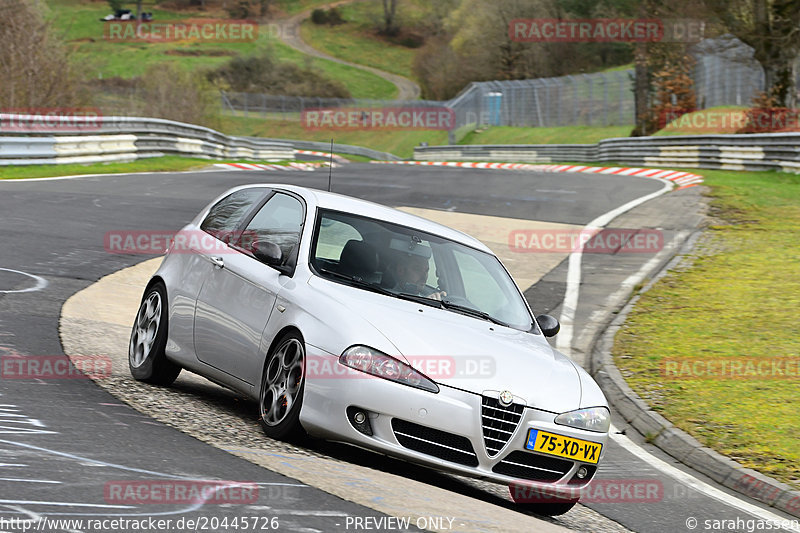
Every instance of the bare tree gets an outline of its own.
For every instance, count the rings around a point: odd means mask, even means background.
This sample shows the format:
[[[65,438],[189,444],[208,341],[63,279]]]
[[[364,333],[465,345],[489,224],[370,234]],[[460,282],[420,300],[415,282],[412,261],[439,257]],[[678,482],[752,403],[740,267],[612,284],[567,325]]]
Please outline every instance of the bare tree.
[[[559,43],[538,42],[532,43],[516,41],[509,33],[509,24],[516,19],[553,18],[564,18],[555,0],[463,0],[458,8],[452,12],[445,25],[452,33],[450,45],[458,55],[465,58],[482,73],[482,79],[518,79],[557,75],[574,66],[574,49]]]
[[[142,99],[142,108],[139,112],[145,115],[212,127],[217,127],[219,102],[218,95],[211,83],[200,73],[193,73],[169,62],[151,65],[143,75],[139,88]]]
[[[0,108],[28,109],[32,108],[77,106],[85,103],[82,97],[80,81],[76,71],[69,60],[68,53],[41,14],[45,8],[38,2],[11,1],[5,5],[0,18],[0,89]]]
[[[634,46],[634,67],[635,71],[634,80],[635,124],[632,136],[643,136],[648,135],[653,132],[648,131],[648,118],[650,106],[650,78],[648,64],[647,44],[644,42],[637,42]],[[642,0],[639,5],[638,10],[638,14],[641,19],[646,18],[649,9],[653,8],[654,0]]]
[[[396,35],[399,29],[396,18],[398,0],[382,0],[384,16],[384,22],[383,33],[391,36]]]

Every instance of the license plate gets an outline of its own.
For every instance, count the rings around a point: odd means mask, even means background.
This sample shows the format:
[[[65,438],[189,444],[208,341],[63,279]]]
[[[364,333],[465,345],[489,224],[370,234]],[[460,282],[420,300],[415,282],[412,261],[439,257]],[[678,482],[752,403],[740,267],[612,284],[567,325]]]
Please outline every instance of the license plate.
[[[534,429],[530,429],[525,447],[526,449],[545,454],[557,456],[588,463],[598,463],[602,448],[602,444],[564,436]]]

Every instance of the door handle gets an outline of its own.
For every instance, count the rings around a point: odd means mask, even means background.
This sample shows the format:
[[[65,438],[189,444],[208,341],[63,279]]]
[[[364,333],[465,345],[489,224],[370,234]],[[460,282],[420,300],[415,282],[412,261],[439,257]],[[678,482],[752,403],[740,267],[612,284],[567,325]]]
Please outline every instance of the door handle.
[[[222,257],[214,256],[210,256],[210,260],[215,266],[219,268],[223,268],[224,266],[224,261]]]

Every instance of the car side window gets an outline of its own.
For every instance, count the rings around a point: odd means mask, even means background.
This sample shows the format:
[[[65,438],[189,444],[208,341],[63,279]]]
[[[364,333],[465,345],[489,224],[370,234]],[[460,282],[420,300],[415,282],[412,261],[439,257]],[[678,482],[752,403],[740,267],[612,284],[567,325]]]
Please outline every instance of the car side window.
[[[363,237],[354,227],[346,223],[330,218],[323,217],[320,224],[318,239],[315,258],[338,261],[347,242],[351,240],[362,241]]]
[[[249,188],[237,191],[224,198],[212,207],[200,226],[202,230],[213,235],[218,238],[227,242],[244,218],[257,202],[265,196],[267,189],[259,188]]]
[[[253,218],[244,230],[242,237],[242,248],[247,248],[246,242],[272,242],[280,247],[284,258],[290,258],[299,243],[304,214],[303,205],[299,200],[289,195],[277,192],[273,197],[269,199]]]

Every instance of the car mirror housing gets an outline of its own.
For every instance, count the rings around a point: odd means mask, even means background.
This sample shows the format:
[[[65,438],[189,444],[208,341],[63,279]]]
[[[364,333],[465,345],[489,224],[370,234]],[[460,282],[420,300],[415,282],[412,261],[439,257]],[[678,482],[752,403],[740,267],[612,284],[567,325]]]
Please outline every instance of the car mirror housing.
[[[252,252],[255,258],[270,266],[276,267],[280,265],[283,259],[283,255],[279,246],[271,242],[257,241],[253,243]]]
[[[536,319],[545,337],[553,337],[559,332],[560,328],[560,324],[558,320],[554,317],[546,314],[541,314]]]

